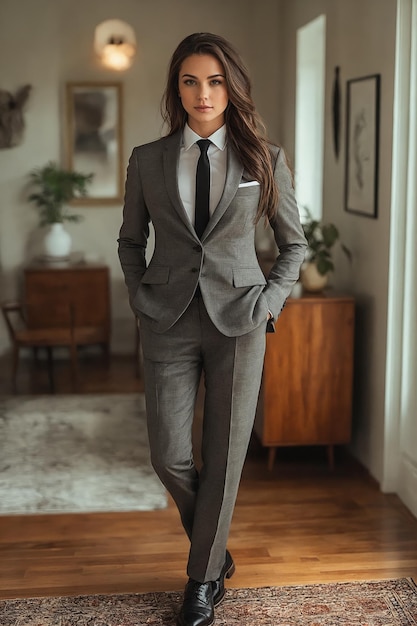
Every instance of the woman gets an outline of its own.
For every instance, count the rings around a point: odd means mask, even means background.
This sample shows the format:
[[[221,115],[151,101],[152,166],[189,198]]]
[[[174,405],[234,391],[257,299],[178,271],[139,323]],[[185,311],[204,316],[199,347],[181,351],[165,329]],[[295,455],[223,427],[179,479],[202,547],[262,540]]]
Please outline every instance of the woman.
[[[267,143],[252,100],[250,79],[241,59],[231,44],[218,35],[196,32],[183,40],[172,55],[163,102],[163,115],[169,130],[166,137],[134,149],[128,166],[122,227],[119,240],[119,255],[133,310],[140,320],[149,439],[153,466],[177,505],[190,545],[187,572],[189,577],[178,619],[179,626],[208,626],[214,622],[214,609],[225,596],[224,579],[234,574],[234,562],[226,546],[241,473],[254,420],[262,372],[267,326],[277,319],[299,273],[306,246],[293,191],[292,178],[282,150]],[[261,218],[270,222],[280,252],[266,281],[258,263],[255,248],[255,225]],[[197,471],[193,461],[191,431],[196,397],[202,373],[205,385],[201,471]],[[155,249],[148,267],[145,256],[151,221],[155,232]]]

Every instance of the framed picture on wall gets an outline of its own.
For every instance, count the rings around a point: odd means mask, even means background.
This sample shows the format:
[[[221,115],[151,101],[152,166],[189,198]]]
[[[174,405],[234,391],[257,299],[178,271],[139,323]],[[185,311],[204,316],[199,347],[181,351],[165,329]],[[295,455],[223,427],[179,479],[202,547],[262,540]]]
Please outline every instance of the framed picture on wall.
[[[95,205],[120,203],[123,199],[123,185],[122,114],[122,87],[120,83],[82,83],[67,83],[66,88],[66,101],[67,167],[72,170],[86,174],[93,173],[93,180],[88,189],[88,196],[75,200],[74,203]]]
[[[347,81],[347,98],[346,109],[347,115],[346,138],[345,202],[345,210],[354,213],[373,218],[377,218],[378,206],[378,171],[379,137],[380,76],[380,74],[376,74]]]

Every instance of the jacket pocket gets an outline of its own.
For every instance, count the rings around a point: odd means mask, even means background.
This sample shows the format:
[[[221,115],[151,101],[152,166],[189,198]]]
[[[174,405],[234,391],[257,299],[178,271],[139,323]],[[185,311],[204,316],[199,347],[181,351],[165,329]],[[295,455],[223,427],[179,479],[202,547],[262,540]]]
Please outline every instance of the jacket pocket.
[[[233,283],[234,287],[247,287],[257,285],[265,285],[266,281],[265,277],[260,268],[237,268],[233,270]]]
[[[143,284],[167,284],[168,282],[170,268],[166,266],[162,266],[150,265],[143,276],[141,282]]]

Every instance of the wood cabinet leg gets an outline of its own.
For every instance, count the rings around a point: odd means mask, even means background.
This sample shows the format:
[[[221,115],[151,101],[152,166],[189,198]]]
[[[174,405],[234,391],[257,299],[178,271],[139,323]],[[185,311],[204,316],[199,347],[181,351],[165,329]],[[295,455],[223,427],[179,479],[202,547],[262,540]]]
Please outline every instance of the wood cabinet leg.
[[[70,358],[71,376],[72,391],[77,391],[78,378],[78,374],[77,351],[77,347],[73,342],[70,346]]]
[[[100,345],[102,350],[105,361],[107,367],[109,367],[110,363],[110,347],[109,342],[102,342]]]
[[[271,447],[269,448],[268,459],[268,470],[271,471],[272,471],[274,465],[276,454],[276,447]]]
[[[333,470],[334,468],[334,446],[332,445],[328,445],[327,448],[327,454],[328,462],[330,470]]]
[[[48,376],[50,391],[51,393],[55,393],[54,375],[53,370],[53,356],[52,349],[51,345],[46,347],[47,359],[47,364]]]

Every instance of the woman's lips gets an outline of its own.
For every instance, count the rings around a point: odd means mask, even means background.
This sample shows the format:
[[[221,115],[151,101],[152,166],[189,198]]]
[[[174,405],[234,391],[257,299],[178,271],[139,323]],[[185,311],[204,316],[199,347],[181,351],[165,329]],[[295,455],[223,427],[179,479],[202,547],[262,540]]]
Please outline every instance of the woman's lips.
[[[199,106],[194,108],[197,109],[195,110],[202,112],[208,111],[212,110],[212,107],[206,106]]]

